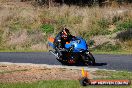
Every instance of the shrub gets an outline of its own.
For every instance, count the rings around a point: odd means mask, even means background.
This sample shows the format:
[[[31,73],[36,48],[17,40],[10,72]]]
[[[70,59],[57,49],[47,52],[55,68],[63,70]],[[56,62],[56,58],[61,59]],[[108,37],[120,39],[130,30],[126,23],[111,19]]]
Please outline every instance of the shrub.
[[[117,34],[116,38],[117,38],[122,41],[132,40],[132,29],[128,29],[128,30],[123,31]]]
[[[53,25],[47,24],[43,24],[41,27],[42,32],[49,33],[53,33],[54,31],[54,29]]]
[[[109,21],[106,19],[103,18],[98,21],[97,22],[100,28],[104,29],[108,28],[109,24]]]
[[[128,50],[132,50],[132,38],[131,40],[125,41],[122,45],[122,47]]]
[[[105,43],[101,45],[96,47],[95,50],[110,51],[116,51],[121,49],[121,45],[118,44],[114,45],[107,43]]]
[[[93,25],[91,26],[92,27],[88,29],[90,30],[87,34],[88,36],[92,36],[101,35],[105,35],[110,34],[110,31],[108,29],[110,22],[106,19],[102,18],[102,19],[97,20],[93,22],[92,21]]]
[[[104,35],[110,34],[110,31],[106,28],[97,27],[93,27],[91,31],[89,32],[89,36]]]
[[[114,16],[112,19],[112,23],[114,24],[122,20],[122,17],[120,16]]]
[[[118,22],[117,25],[117,29],[114,31],[118,31],[127,30],[131,28],[132,28],[132,20],[128,20],[123,22]]]
[[[112,33],[108,30],[107,29],[103,29],[101,28],[96,25],[96,26],[94,26],[90,30],[87,31],[86,29],[85,31],[79,31],[79,35],[81,35],[85,40],[89,40],[90,37],[92,37],[92,36],[97,36],[97,35],[106,35]],[[96,27],[97,26],[97,27]]]

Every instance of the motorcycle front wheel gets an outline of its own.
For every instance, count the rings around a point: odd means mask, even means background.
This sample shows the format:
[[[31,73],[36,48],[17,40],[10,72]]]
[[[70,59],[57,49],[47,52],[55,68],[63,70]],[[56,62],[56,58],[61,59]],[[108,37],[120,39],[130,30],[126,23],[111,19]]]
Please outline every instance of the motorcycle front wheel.
[[[84,63],[86,65],[95,65],[95,59],[92,54],[93,53],[88,52],[87,54],[83,55],[81,55]]]
[[[89,52],[87,55],[89,59],[90,64],[95,65],[95,59],[92,54],[92,53]]]

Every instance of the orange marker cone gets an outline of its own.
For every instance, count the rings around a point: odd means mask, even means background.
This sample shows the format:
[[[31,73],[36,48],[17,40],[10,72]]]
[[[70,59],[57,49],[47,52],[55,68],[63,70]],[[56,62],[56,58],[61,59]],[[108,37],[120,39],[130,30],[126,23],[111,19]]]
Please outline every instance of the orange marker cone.
[[[85,69],[83,67],[82,69],[82,76],[84,77],[88,77],[88,72],[83,70]]]

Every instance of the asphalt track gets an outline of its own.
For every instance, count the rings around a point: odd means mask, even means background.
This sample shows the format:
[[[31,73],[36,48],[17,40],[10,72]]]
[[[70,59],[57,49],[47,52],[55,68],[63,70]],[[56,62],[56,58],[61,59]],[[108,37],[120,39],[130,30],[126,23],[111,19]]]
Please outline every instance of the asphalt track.
[[[27,53],[23,52],[4,52],[2,53],[1,51],[0,56],[0,63],[3,62],[18,63],[23,63],[27,64],[25,63],[40,64],[56,65],[61,65],[61,63],[56,60],[54,55],[51,54],[47,52],[27,52],[29,53],[25,52]],[[98,54],[94,55],[96,62],[97,62],[95,66],[86,66],[84,67],[93,68],[105,69],[112,70],[119,70],[132,71],[132,55],[107,55]]]

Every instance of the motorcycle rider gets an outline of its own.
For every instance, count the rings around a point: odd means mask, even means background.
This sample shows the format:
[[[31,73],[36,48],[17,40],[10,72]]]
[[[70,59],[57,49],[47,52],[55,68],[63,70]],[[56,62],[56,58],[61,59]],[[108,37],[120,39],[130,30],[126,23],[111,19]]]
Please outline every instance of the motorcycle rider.
[[[70,42],[71,40],[74,36],[71,35],[70,31],[66,28],[62,28],[62,29],[57,35],[55,38],[54,44],[55,48],[56,52],[57,50],[58,56],[59,57],[63,56],[62,55],[60,51],[60,50],[65,48],[65,46],[66,42]]]

